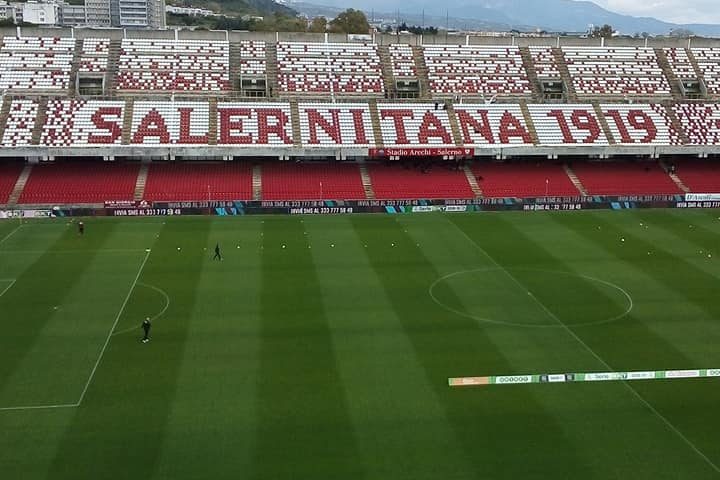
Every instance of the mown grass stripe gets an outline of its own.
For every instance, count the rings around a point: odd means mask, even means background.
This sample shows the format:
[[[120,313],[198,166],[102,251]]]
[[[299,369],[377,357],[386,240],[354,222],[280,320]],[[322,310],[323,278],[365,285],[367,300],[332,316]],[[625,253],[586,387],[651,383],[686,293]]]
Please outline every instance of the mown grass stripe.
[[[300,218],[265,218],[263,231],[261,304],[263,321],[261,330],[260,361],[257,390],[257,426],[255,466],[249,474],[251,478],[293,479],[298,478],[327,479],[363,479],[363,465],[355,443],[352,425],[332,344],[331,336],[320,295],[319,281]]]

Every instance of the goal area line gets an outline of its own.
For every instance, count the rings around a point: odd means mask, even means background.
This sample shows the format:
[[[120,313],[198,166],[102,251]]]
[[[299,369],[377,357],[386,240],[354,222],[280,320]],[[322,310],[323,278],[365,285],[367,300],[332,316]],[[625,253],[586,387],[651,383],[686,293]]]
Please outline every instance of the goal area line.
[[[551,384],[583,382],[624,381],[655,380],[676,380],[696,378],[720,378],[720,368],[705,369],[670,370],[650,371],[607,372],[538,374],[466,377],[456,377],[447,379],[450,387],[459,387],[524,384],[542,384],[547,383]]]

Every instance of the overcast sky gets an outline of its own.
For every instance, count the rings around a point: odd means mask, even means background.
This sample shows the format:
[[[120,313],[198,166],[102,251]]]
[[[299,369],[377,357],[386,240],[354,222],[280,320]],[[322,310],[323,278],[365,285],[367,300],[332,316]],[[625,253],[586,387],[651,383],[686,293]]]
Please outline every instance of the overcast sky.
[[[720,0],[591,0],[594,2],[611,11],[638,16],[648,16],[667,21],[678,23],[720,23]]]

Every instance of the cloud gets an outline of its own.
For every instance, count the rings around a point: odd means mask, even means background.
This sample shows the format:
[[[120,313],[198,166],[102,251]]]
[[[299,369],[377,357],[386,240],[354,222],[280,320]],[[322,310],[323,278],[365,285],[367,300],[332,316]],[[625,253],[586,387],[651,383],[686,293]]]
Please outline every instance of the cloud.
[[[718,9],[718,0],[591,0],[609,10],[619,13],[632,15],[653,17],[662,20],[677,23],[713,23],[720,24],[720,9]]]

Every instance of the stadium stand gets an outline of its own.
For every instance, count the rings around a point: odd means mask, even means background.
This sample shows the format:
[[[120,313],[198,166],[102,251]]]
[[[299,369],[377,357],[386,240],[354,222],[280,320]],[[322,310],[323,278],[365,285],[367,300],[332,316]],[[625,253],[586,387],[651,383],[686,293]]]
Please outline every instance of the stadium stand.
[[[492,163],[486,162],[473,164],[472,172],[475,176],[484,196],[490,198],[505,198],[509,197],[526,198],[553,196],[571,197],[580,195],[580,193],[569,178],[562,165],[544,161],[535,163],[526,162],[514,163]]]
[[[209,134],[209,105],[205,102],[135,102],[133,112],[131,144],[166,144],[187,145],[208,144]]]
[[[720,94],[720,48],[692,48],[691,51],[697,61],[697,64],[705,82],[705,85],[709,94],[714,95]]]
[[[584,104],[545,104],[541,105],[528,105],[528,109],[535,127],[540,144],[547,145],[588,144],[603,145],[608,145],[608,140],[602,129],[601,125],[592,105]]]
[[[0,49],[0,90],[17,91],[60,91],[69,89],[71,66],[75,44],[75,40],[71,38],[55,38],[41,37],[37,38],[21,37],[3,37]]]
[[[263,200],[298,200],[331,199],[361,200],[366,198],[358,165],[353,163],[348,164],[336,163],[319,163],[267,162],[262,165],[262,194]]]
[[[442,105],[436,104],[409,104],[396,103],[392,104],[379,104],[378,109],[383,140],[385,147],[450,147],[455,146],[452,136],[452,130],[447,110],[443,109]]]
[[[30,145],[37,115],[38,107],[38,103],[36,100],[24,99],[16,99],[11,102],[10,109],[2,141],[2,145],[6,147],[17,147]]]
[[[617,104],[603,104],[601,107],[615,141],[619,144],[630,144],[641,143],[661,145],[681,145],[682,141],[663,105],[657,104],[633,104],[629,105]]]
[[[293,134],[290,107],[290,103],[219,103],[217,107],[218,115],[218,127],[219,131],[217,145],[231,145],[235,147],[258,145],[264,145],[276,147],[287,147],[293,145]]]
[[[431,165],[426,161],[420,161],[413,163],[407,161],[402,163],[382,164],[370,164],[368,168],[376,198],[381,199],[424,199],[445,198],[449,199],[466,198],[473,198],[474,194],[466,176],[463,171],[450,169],[448,165]]]
[[[533,142],[530,132],[520,106],[509,104],[505,105],[482,105],[478,106],[456,105],[454,109],[462,136],[464,145],[501,145],[532,144]]]
[[[124,102],[114,101],[96,101],[61,99],[54,99],[48,103],[47,116],[40,143],[41,145],[57,147],[68,146],[108,145],[112,144],[119,145],[121,141],[121,125],[123,117]]]
[[[677,168],[676,173],[681,179],[683,183],[693,192],[698,193],[720,193],[720,163],[715,159],[711,160],[703,159],[690,159],[682,160],[674,159],[673,163]]]
[[[373,44],[333,43],[303,43],[281,42],[277,44],[278,82],[281,92],[300,93],[320,93],[366,95],[380,95],[384,93],[381,64],[377,46]]]
[[[392,73],[395,78],[412,77],[416,77],[418,73],[411,46],[407,44],[392,44],[388,47],[389,49],[392,69]]]
[[[668,62],[672,71],[678,79],[694,79],[698,77],[691,62],[686,50],[683,48],[668,47],[663,49],[668,60]]]
[[[572,165],[572,169],[590,195],[644,195],[681,194],[682,192],[665,171],[655,161],[629,162],[577,162]]]
[[[110,39],[88,38],[83,40],[81,57],[78,69],[80,72],[95,73],[106,73],[108,66]]]
[[[210,199],[223,201],[238,200],[252,200],[252,165],[246,162],[202,163],[178,163],[174,162],[166,163],[161,162],[150,164],[144,192],[144,199],[150,201],[204,201]]]
[[[539,46],[530,46],[529,49],[531,56],[538,78],[560,78],[561,74],[551,47]]]
[[[304,146],[337,146],[341,145],[363,147],[370,147],[375,144],[374,139],[373,128],[368,104],[323,104],[301,103],[299,109],[301,119],[300,126],[302,142]]]
[[[116,89],[126,91],[155,91],[222,92],[230,89],[229,72],[229,42],[223,41],[141,39],[125,39],[122,41],[117,84]]]
[[[436,94],[469,95],[496,95],[528,96],[532,93],[526,71],[524,70],[519,48],[514,46],[500,46],[496,47],[484,46],[454,45],[427,45],[423,47],[425,61],[427,65],[431,91]]]
[[[679,122],[687,136],[691,145],[716,145],[720,143],[720,104],[692,103],[681,103],[675,104],[672,108]]]
[[[134,192],[140,164],[116,164],[108,162],[62,162],[35,165],[19,200],[20,204],[61,204],[84,203],[101,203],[105,201],[129,201],[133,199]]]
[[[23,165],[19,163],[0,162],[0,204],[6,204],[23,169]]]
[[[605,97],[612,95],[626,96],[648,96],[669,97],[671,93],[670,86],[661,69],[654,49],[641,47],[561,47],[576,91],[578,95]]]
[[[264,77],[267,71],[266,46],[265,42],[261,41],[240,41],[240,72],[242,76]]]

